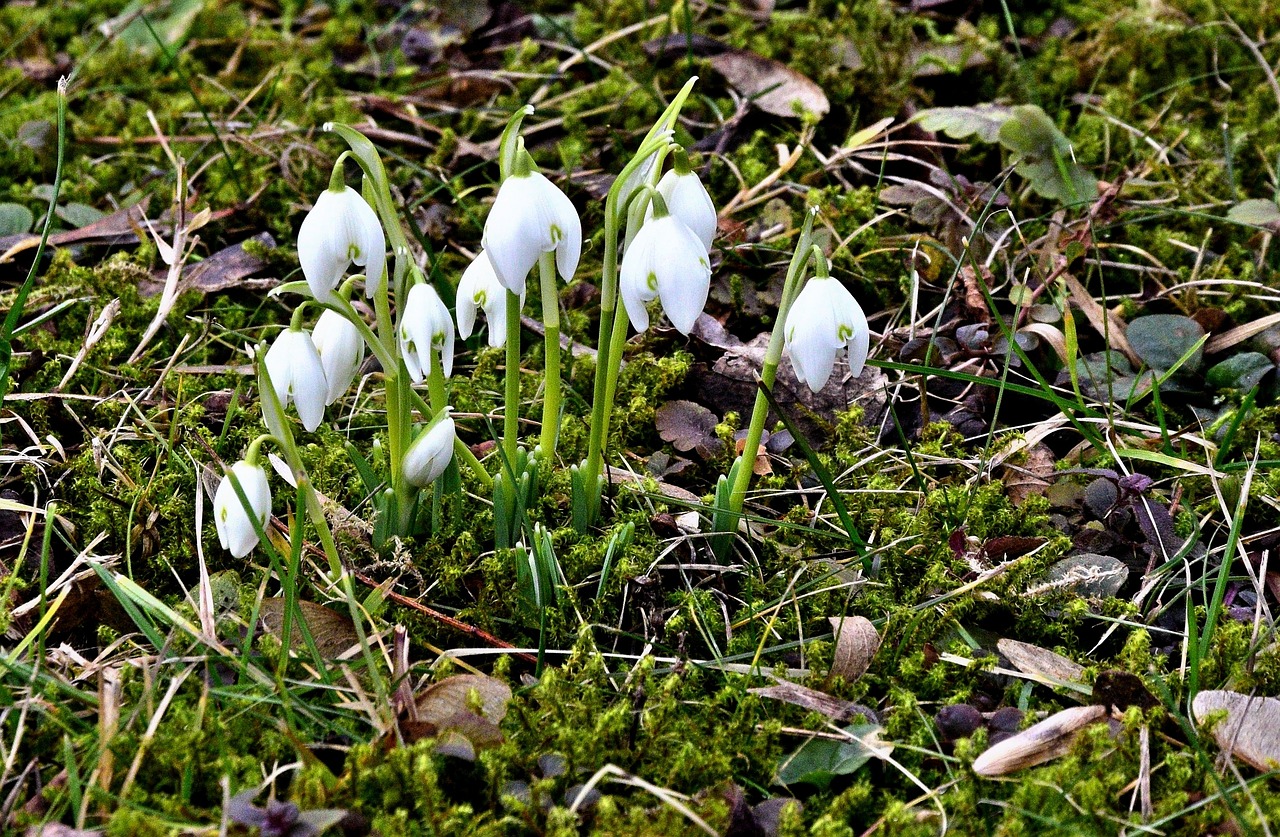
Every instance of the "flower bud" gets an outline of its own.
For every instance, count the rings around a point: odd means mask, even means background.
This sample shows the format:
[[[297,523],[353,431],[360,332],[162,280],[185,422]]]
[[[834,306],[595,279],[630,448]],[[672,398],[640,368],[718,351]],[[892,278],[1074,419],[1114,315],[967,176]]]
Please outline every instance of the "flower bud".
[[[409,484],[422,489],[431,484],[443,474],[452,460],[456,435],[454,422],[450,415],[446,414],[415,438],[405,455],[402,464],[404,476]]]

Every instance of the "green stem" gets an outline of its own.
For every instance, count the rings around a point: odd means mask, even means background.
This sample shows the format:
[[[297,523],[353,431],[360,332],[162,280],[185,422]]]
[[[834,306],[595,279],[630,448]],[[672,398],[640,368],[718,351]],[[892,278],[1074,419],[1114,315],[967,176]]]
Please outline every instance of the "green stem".
[[[617,304],[618,264],[618,217],[613,207],[607,205],[605,216],[604,243],[601,292],[601,308],[596,365],[593,386],[593,398],[588,451],[584,476],[588,507],[587,520],[594,521],[598,513],[600,499],[597,489],[603,464],[603,451],[606,440],[609,408],[605,396],[611,363],[610,349],[616,311],[621,310]]]
[[[514,466],[518,448],[520,397],[520,342],[521,334],[520,311],[520,296],[510,291],[506,291],[506,325],[507,329],[506,352],[504,429],[503,441],[507,460]]]
[[[811,258],[819,259],[819,272],[826,276],[826,263],[821,251],[812,244],[812,226],[816,214],[810,212],[802,229],[799,241],[788,268],[778,312],[762,365],[761,380],[764,386],[771,390],[774,384],[784,345],[785,323],[791,307],[804,284],[802,280],[804,268]],[[736,472],[729,499],[729,509],[735,516],[741,513],[753,471],[754,460],[757,456],[769,407],[768,400],[762,391],[757,393],[743,450],[736,463]]]
[[[539,268],[545,338],[545,387],[542,420],[541,443],[542,454],[546,461],[554,463],[559,429],[561,405],[561,359],[559,301],[556,285],[556,271],[553,252],[546,252],[539,259]]]

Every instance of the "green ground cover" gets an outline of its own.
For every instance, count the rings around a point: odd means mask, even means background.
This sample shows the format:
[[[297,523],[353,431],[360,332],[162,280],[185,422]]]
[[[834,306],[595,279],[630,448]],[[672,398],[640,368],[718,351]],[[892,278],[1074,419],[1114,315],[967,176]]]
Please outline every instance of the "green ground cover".
[[[1272,611],[1280,605],[1277,406],[1280,325],[1274,247],[1280,190],[1280,12],[1267,3],[892,3],[886,2],[312,3],[95,0],[0,7],[0,306],[12,315],[0,452],[0,820],[27,833],[496,834],[1266,834],[1280,816],[1275,780],[1280,659]],[[263,431],[247,345],[274,338],[298,301],[268,289],[299,278],[296,232],[346,145],[320,126],[335,120],[361,129],[382,154],[413,254],[448,304],[479,240],[498,183],[497,142],[510,114],[529,101],[527,150],[576,205],[589,236],[601,227],[608,182],[688,77],[700,77],[674,128],[720,213],[707,315],[690,338],[660,326],[627,342],[608,448],[613,479],[602,515],[586,532],[570,526],[571,465],[587,457],[603,248],[591,244],[558,301],[568,348],[557,465],[545,466],[531,510],[559,566],[554,604],[530,602],[526,546],[497,548],[491,494],[470,474],[407,539],[372,538],[373,502],[348,449],[378,466],[390,441],[377,370],[298,440],[353,589],[362,639],[299,497],[277,480],[267,544],[240,560],[219,549],[208,501],[222,471]],[[832,274],[862,302],[873,331],[869,369],[810,393],[783,367],[743,522],[726,549],[711,538],[710,502],[744,435],[782,279],[808,210]],[[462,441],[493,464],[508,361],[482,334],[460,342],[449,393]],[[541,414],[544,310],[530,292],[518,375],[529,439]],[[140,352],[166,273],[162,242],[207,206],[174,306]],[[58,78],[68,78],[64,132],[58,132]],[[1059,727],[1035,739],[1018,733],[1046,719]],[[47,248],[36,248],[55,194]]]

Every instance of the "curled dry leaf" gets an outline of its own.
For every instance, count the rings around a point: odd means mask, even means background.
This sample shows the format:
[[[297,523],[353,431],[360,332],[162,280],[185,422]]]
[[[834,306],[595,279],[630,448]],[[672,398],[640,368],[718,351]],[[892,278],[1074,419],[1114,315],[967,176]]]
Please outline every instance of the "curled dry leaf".
[[[322,605],[301,600],[296,603],[321,656],[328,658],[337,657],[358,643],[358,636],[349,617]],[[286,600],[282,598],[265,598],[260,605],[259,618],[269,632],[278,638],[282,637]],[[291,637],[290,646],[294,653],[306,655],[306,647],[303,633],[295,618],[291,626]]]
[[[988,748],[974,761],[973,769],[979,776],[990,777],[1002,776],[1049,761],[1067,753],[1078,735],[1087,726],[1104,721],[1110,713],[1106,707],[1096,705],[1070,708],[1057,713],[1025,730]]]
[[[780,117],[796,117],[803,111],[811,112],[820,118],[830,110],[829,102],[823,90],[812,80],[781,63],[746,50],[729,50],[710,58],[710,64],[729,84],[761,110]]]
[[[1197,722],[1202,722],[1212,713],[1225,710],[1227,718],[1214,726],[1212,732],[1219,747],[1261,771],[1270,771],[1280,767],[1280,699],[1255,696],[1224,690],[1206,690],[1198,693],[1192,703],[1192,712]]]
[[[836,648],[831,670],[831,674],[840,676],[851,682],[861,677],[867,670],[880,645],[880,638],[873,624],[866,618],[859,616],[829,617],[836,639]]]
[[[1037,678],[1058,683],[1069,684],[1082,682],[1084,668],[1068,658],[1038,646],[1014,640],[1002,638],[997,643],[998,651],[1010,660],[1013,666],[1022,672]]]
[[[425,688],[415,697],[412,719],[401,722],[401,731],[407,743],[435,735],[439,752],[473,762],[476,750],[501,744],[504,740],[499,725],[505,714],[512,695],[509,687],[497,679],[481,675],[466,674],[448,677]]]
[[[1042,443],[1033,446],[1027,451],[1025,464],[1019,465],[1005,465],[1002,479],[1008,496],[1012,504],[1021,506],[1029,497],[1043,495],[1050,485],[1049,479],[1055,470],[1056,458],[1051,449]]]
[[[839,722],[852,722],[861,717],[872,723],[879,723],[880,719],[875,711],[859,704],[841,699],[817,690],[787,681],[781,681],[775,685],[748,689],[749,693],[801,707],[807,710],[817,712]]]

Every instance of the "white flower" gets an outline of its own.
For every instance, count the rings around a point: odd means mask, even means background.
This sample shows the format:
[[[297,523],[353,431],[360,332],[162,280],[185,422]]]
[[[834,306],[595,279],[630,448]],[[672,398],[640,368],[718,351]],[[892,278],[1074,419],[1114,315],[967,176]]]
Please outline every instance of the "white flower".
[[[419,281],[410,290],[400,319],[399,340],[401,353],[412,380],[418,384],[431,372],[432,350],[441,352],[442,371],[446,378],[451,376],[453,362],[455,333],[452,319],[444,303],[431,285]]]
[[[646,304],[656,297],[660,298],[663,309],[673,326],[684,335],[688,334],[705,305],[709,291],[710,269],[708,253],[700,238],[674,215],[666,215],[646,222],[624,254],[620,271],[620,292],[630,321],[637,331],[645,331],[649,322]]]
[[[341,191],[326,189],[317,199],[312,209],[304,219],[298,232],[297,246],[301,268],[314,297],[321,301],[332,301],[334,288],[341,282],[350,263],[366,267],[366,293],[370,298],[383,285],[386,269],[386,250],[385,235],[375,212],[357,191],[345,186]]]
[[[313,330],[312,340],[319,354],[327,383],[326,405],[333,403],[345,393],[352,383],[364,358],[364,341],[357,327],[345,317],[333,310],[326,309],[321,315]]]
[[[862,309],[849,291],[838,281],[829,277],[815,277],[806,284],[788,313],[784,327],[784,344],[792,363],[797,378],[815,392],[822,389],[830,377],[838,351],[847,345],[850,373],[855,376],[861,373],[868,355],[870,336],[868,322]]]
[[[215,493],[214,500],[214,513],[216,530],[221,546],[237,558],[243,557],[253,550],[260,539],[228,476],[224,476]],[[242,460],[231,466],[230,471],[239,483],[253,514],[258,520],[261,527],[265,528],[271,505],[270,490],[265,469]]]
[[[474,329],[477,308],[483,309],[489,328],[488,340],[491,347],[502,347],[506,341],[506,290],[498,280],[487,253],[483,249],[464,272],[458,286],[456,300],[458,331],[463,340],[469,338]],[[525,296],[521,293],[520,302],[522,308]]]
[[[442,475],[452,460],[456,433],[453,419],[447,414],[415,439],[405,454],[402,464],[405,479],[409,484],[419,488],[427,487]]]
[[[300,420],[308,432],[314,431],[322,419],[329,389],[322,360],[310,335],[302,330],[286,329],[277,338],[265,355],[264,361],[281,407],[286,408],[291,401],[295,403]]]
[[[555,250],[558,273],[568,282],[576,270],[582,247],[581,221],[571,201],[541,173],[531,172],[525,176],[511,175],[503,183],[486,220],[482,240],[499,282],[507,289],[523,295],[527,275],[543,253]]]
[[[671,215],[679,219],[699,237],[709,252],[717,229],[717,214],[710,197],[697,175],[691,171],[684,174],[669,169],[658,183],[657,190],[663,198]]]

